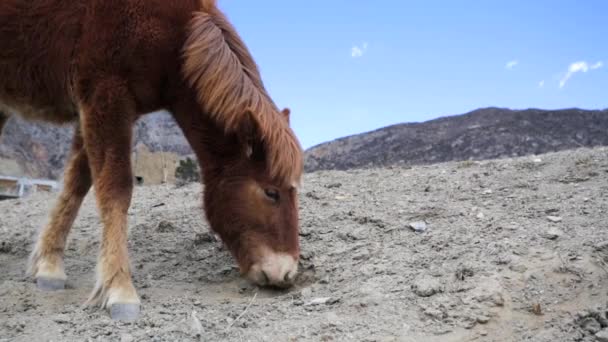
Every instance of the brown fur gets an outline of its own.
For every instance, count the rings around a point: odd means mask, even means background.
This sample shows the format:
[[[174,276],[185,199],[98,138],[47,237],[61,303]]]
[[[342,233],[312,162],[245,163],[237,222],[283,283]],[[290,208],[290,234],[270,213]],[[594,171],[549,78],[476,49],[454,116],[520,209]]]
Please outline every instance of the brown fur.
[[[130,156],[133,123],[143,114],[161,109],[170,109],[203,166],[205,212],[212,228],[221,236],[244,272],[259,258],[259,251],[265,248],[293,255],[296,260],[299,254],[297,200],[294,185],[302,174],[302,155],[299,143],[289,124],[289,110],[279,111],[264,88],[258,68],[243,42],[212,0],[80,0],[75,2],[59,0],[3,0],[0,4],[0,112],[16,112],[30,119],[61,123],[75,121],[78,126],[65,176],[65,186],[53,211],[49,225],[42,231],[31,259],[33,276],[43,266],[61,275],[65,241],[83,199],[92,183],[103,225],[98,281],[89,301],[107,305],[140,301],[132,284],[127,247],[127,211],[130,205],[133,186]],[[278,201],[272,200],[265,190],[277,191],[282,198]],[[8,115],[0,115],[0,130]]]

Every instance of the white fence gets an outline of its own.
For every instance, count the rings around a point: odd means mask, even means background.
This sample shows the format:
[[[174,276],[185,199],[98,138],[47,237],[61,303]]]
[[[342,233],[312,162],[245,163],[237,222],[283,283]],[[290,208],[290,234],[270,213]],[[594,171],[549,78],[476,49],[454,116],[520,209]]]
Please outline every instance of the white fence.
[[[0,199],[18,198],[26,196],[31,193],[42,191],[51,192],[59,190],[60,186],[59,182],[49,180],[37,179],[21,178],[5,176],[0,176]]]

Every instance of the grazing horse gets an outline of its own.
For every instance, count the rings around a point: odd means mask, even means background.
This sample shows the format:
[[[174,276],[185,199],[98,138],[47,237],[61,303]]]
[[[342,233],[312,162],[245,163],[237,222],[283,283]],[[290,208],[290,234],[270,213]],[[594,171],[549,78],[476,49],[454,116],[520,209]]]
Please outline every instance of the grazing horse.
[[[76,128],[64,178],[64,187],[52,212],[50,222],[42,230],[31,254],[29,271],[41,290],[63,289],[66,280],[63,257],[67,237],[84,197],[93,185],[103,228],[97,271],[97,282],[87,303],[102,305],[114,319],[135,319],[139,313],[140,300],[133,285],[127,247],[127,213],[132,196],[133,180],[130,157],[133,123],[144,114],[163,109],[171,113],[197,156],[202,168],[204,210],[212,230],[218,234],[239,265],[241,273],[256,284],[284,287],[292,284],[296,275],[299,255],[297,187],[302,175],[302,149],[289,123],[289,109],[279,110],[265,90],[258,68],[243,41],[213,0],[1,0],[0,5],[0,130],[10,114],[19,114],[27,119],[61,124],[73,122]]]

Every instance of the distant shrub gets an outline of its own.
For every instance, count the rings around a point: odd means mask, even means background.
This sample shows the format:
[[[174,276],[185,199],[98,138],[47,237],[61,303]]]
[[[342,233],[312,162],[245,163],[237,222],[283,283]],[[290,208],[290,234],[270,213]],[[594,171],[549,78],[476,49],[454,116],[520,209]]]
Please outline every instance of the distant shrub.
[[[191,158],[187,157],[186,159],[180,160],[179,165],[176,169],[175,174],[176,181],[180,186],[187,183],[199,181],[200,177],[199,168],[197,162]]]

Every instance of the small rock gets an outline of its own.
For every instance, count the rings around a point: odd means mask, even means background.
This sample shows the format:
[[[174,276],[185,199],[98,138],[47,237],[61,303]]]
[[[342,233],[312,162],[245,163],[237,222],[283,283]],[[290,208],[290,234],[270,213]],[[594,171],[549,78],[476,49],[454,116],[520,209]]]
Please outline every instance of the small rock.
[[[369,250],[365,249],[364,249],[360,251],[353,256],[353,260],[358,260],[369,259],[370,254]]]
[[[413,222],[409,223],[409,228],[410,228],[414,231],[419,233],[424,232],[427,230],[427,226],[425,222],[423,221],[415,221],[417,222]]]
[[[164,220],[160,222],[159,223],[156,228],[157,231],[162,233],[165,232],[170,232],[175,231],[175,227],[169,222]]]
[[[196,314],[196,311],[193,311],[191,315],[191,328],[195,336],[201,336],[203,333],[203,327],[201,323]]]
[[[210,233],[205,232],[203,233],[198,233],[195,235],[193,243],[196,245],[200,245],[206,243],[211,243],[216,241],[214,235]]]
[[[561,222],[562,221],[562,217],[558,216],[547,216],[547,219],[552,222],[555,223]]]
[[[608,328],[606,328],[596,333],[595,336],[598,342],[608,342]]]
[[[421,276],[416,279],[412,285],[412,290],[413,288],[414,293],[421,297],[429,297],[434,295],[443,291],[442,285],[437,279],[427,276]]]
[[[333,304],[338,302],[340,300],[330,297],[318,297],[320,298],[315,298],[313,299],[304,305],[310,306],[326,304]]]
[[[588,318],[583,319],[579,324],[580,327],[589,332],[593,334],[600,332],[602,328],[599,322],[595,319],[591,317],[586,317]]]
[[[510,271],[511,270],[518,273],[522,273],[526,272],[528,268],[523,264],[514,264],[509,267]]]
[[[335,312],[331,311],[325,314],[324,320],[327,324],[329,326],[337,326],[341,324],[341,321],[339,317]]]
[[[563,232],[558,229],[554,228],[551,228],[543,234],[544,237],[550,240],[554,240],[558,238],[563,235]]]
[[[53,321],[59,324],[65,324],[70,322],[70,320],[68,316],[63,314],[59,314],[54,317],[56,318],[53,318]]]
[[[301,290],[301,296],[305,298],[307,298],[311,296],[312,295],[312,291],[311,288],[307,287]]]
[[[498,292],[496,293],[495,293],[491,296],[491,300],[494,305],[499,307],[503,307],[505,303],[504,297],[503,297],[502,293]]]
[[[484,212],[480,212],[475,216],[479,219],[484,219],[485,217],[486,216],[482,213]]]
[[[594,245],[594,249],[597,251],[601,251],[605,249],[608,250],[608,241],[602,241]]]
[[[542,159],[540,158],[534,158],[533,161],[535,163],[542,163]]]
[[[474,271],[472,267],[470,266],[463,265],[459,265],[455,273],[456,279],[461,280],[459,281],[464,281],[466,278],[471,277],[474,275]]]
[[[125,333],[120,336],[120,341],[123,342],[131,342],[135,340],[133,336],[127,333]]]
[[[542,307],[540,303],[534,303],[531,308],[531,312],[536,315],[539,316],[543,314],[542,309]]]
[[[434,319],[441,320],[445,318],[447,318],[447,314],[444,312],[438,309],[432,308],[425,308],[423,311],[425,315],[426,315]]]
[[[485,315],[481,315],[476,318],[476,321],[481,324],[485,324],[489,322],[490,318],[489,317]]]

